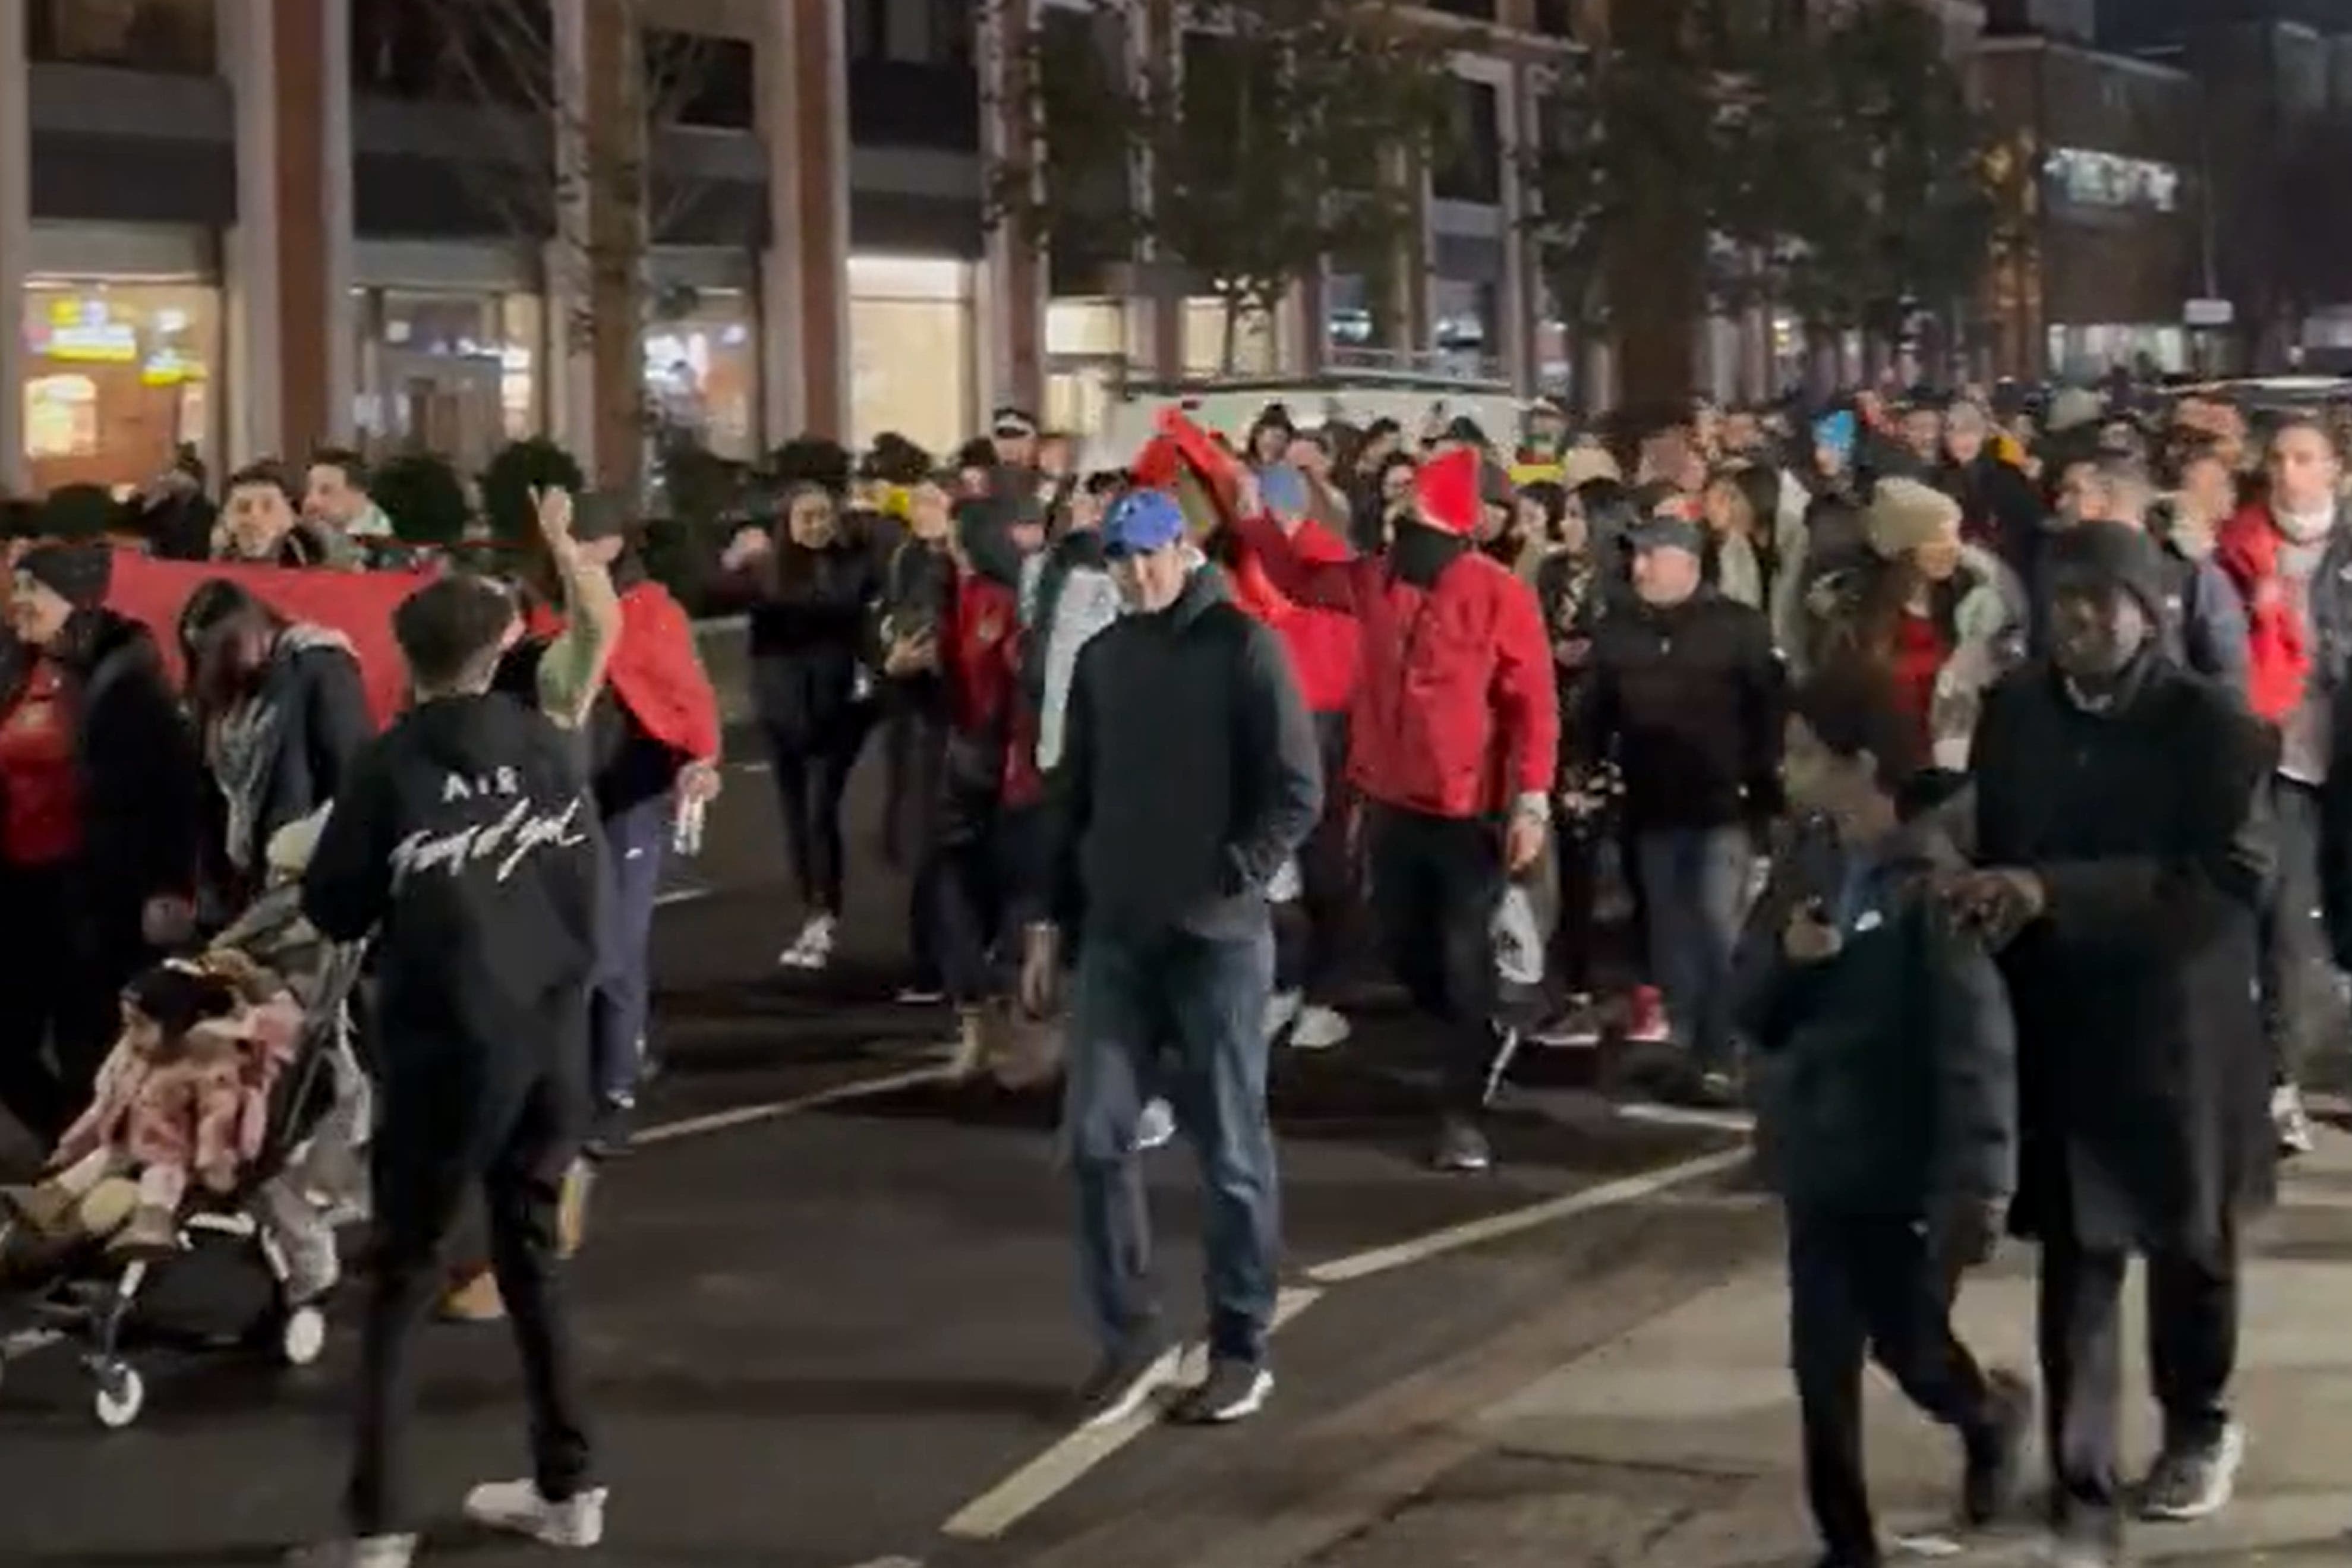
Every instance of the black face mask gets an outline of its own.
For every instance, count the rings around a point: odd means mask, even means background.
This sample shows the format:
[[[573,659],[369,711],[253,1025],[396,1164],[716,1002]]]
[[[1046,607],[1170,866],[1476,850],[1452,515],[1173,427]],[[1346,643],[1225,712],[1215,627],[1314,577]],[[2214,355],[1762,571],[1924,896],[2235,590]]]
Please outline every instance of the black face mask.
[[[1467,539],[1417,522],[1400,522],[1389,555],[1391,572],[1396,578],[1424,591],[1433,588],[1439,576],[1471,548]]]

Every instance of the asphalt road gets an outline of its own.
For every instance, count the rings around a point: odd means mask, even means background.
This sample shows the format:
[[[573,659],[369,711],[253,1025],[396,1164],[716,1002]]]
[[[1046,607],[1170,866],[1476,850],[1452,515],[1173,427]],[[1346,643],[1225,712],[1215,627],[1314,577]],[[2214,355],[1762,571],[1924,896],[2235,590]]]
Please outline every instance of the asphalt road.
[[[1732,1145],[1721,1130],[1627,1119],[1591,1088],[1591,1057],[1532,1060],[1502,1119],[1497,1173],[1472,1180],[1426,1175],[1416,1164],[1426,1128],[1410,1030],[1377,1003],[1349,1047],[1276,1064],[1294,1316],[1276,1338],[1276,1404],[1250,1427],[1205,1435],[1157,1427],[1072,1443],[1064,1400],[1091,1355],[1076,1310],[1066,1184],[1055,1166],[1050,1102],[930,1083],[872,1092],[935,1061],[949,1019],[893,1005],[906,894],[871,852],[872,788],[861,787],[845,959],[825,977],[780,977],[772,960],[797,925],[763,775],[737,770],[698,862],[676,868],[656,936],[657,1028],[667,1065],[646,1108],[650,1139],[602,1181],[572,1293],[612,1500],[606,1562],[657,1568],[841,1568],[880,1562],[1156,1563],[1218,1519],[1244,1517],[1283,1486],[1285,1435],[1348,1423],[1406,1389],[1444,1391],[1453,1364],[1529,1314],[1589,1297],[1594,1335],[1721,1278],[1750,1239],[1710,1208],[1664,1204],[1641,1178]],[[87,1385],[58,1356],[12,1366],[0,1395],[0,1563],[105,1565],[251,1563],[332,1522],[352,1344],[344,1312],[320,1365],[286,1373],[252,1357],[152,1354],[148,1415],[131,1431],[105,1435],[89,1418]],[[521,1472],[521,1414],[504,1330],[440,1326],[425,1350],[419,1481],[448,1514],[472,1480]],[[1189,1155],[1181,1143],[1151,1157],[1171,1322],[1197,1322],[1197,1228]],[[445,1530],[433,1538],[460,1561],[496,1565],[536,1557]],[[1502,1216],[1520,1229],[1472,1247],[1461,1228]]]

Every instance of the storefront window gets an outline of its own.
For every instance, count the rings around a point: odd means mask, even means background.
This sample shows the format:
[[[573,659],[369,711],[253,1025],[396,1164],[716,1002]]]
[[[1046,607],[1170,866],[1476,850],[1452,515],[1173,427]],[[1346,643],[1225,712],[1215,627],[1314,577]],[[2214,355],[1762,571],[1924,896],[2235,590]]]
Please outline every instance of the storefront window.
[[[1195,298],[1186,300],[1184,318],[1184,363],[1188,377],[1211,377],[1222,375],[1265,376],[1279,373],[1280,344],[1276,320],[1268,315],[1243,310],[1232,321],[1233,352],[1230,365],[1226,358],[1228,315],[1225,300],[1216,298]]]
[[[849,332],[853,361],[851,401],[854,443],[863,449],[883,432],[895,431],[943,458],[979,427],[973,381],[974,341],[972,268],[965,262],[948,258],[852,256],[849,262]]]
[[[26,450],[37,490],[85,482],[110,486],[141,484],[168,467],[183,444],[211,464],[217,453],[215,370],[220,361],[220,296],[215,287],[195,284],[35,278],[25,293],[22,318],[26,361],[24,397]]]
[[[651,413],[669,432],[691,436],[716,455],[749,462],[759,455],[757,414],[760,366],[756,303],[741,290],[693,290],[672,314],[646,329],[643,338],[645,386]]]
[[[215,71],[216,24],[214,0],[32,0],[26,22],[28,52],[34,60],[114,67],[175,75],[209,75]]]
[[[539,411],[542,306],[537,296],[511,293],[459,293],[383,289],[359,290],[359,392],[354,423],[371,456],[415,447],[445,455],[464,473],[478,472],[502,443],[532,435],[541,428]]]

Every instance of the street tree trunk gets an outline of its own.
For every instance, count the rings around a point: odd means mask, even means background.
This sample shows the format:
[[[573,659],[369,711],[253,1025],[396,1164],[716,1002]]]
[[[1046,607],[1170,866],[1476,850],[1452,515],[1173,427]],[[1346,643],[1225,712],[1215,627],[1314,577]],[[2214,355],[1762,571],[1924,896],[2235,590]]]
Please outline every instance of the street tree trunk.
[[[584,139],[587,244],[586,254],[596,485],[635,497],[644,481],[645,435],[642,329],[645,320],[648,141],[636,5],[631,0],[586,6]]]
[[[1628,209],[1611,235],[1603,268],[1615,331],[1618,406],[1628,411],[1659,411],[1685,402],[1692,391],[1696,322],[1704,304],[1702,265],[1706,236],[1705,214],[1696,195],[1692,172],[1659,168],[1636,183]],[[1613,0],[1608,14],[1610,45],[1629,57],[1687,67],[1689,0]],[[1692,102],[1652,107],[1661,116],[1703,116],[1709,109],[1694,95]],[[1696,79],[1689,69],[1644,70],[1647,80],[1685,82]]]

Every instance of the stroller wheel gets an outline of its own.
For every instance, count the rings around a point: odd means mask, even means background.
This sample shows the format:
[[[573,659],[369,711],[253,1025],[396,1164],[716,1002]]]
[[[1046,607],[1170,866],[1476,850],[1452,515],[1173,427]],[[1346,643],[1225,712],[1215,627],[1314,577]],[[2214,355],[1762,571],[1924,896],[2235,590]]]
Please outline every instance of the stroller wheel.
[[[328,1328],[323,1313],[315,1305],[303,1305],[291,1310],[282,1324],[279,1340],[279,1352],[286,1364],[294,1368],[312,1365],[322,1354]]]
[[[100,1426],[110,1430],[121,1430],[135,1423],[143,1410],[145,1389],[142,1378],[135,1367],[118,1362],[100,1369],[98,1388],[93,1400],[94,1414]]]

